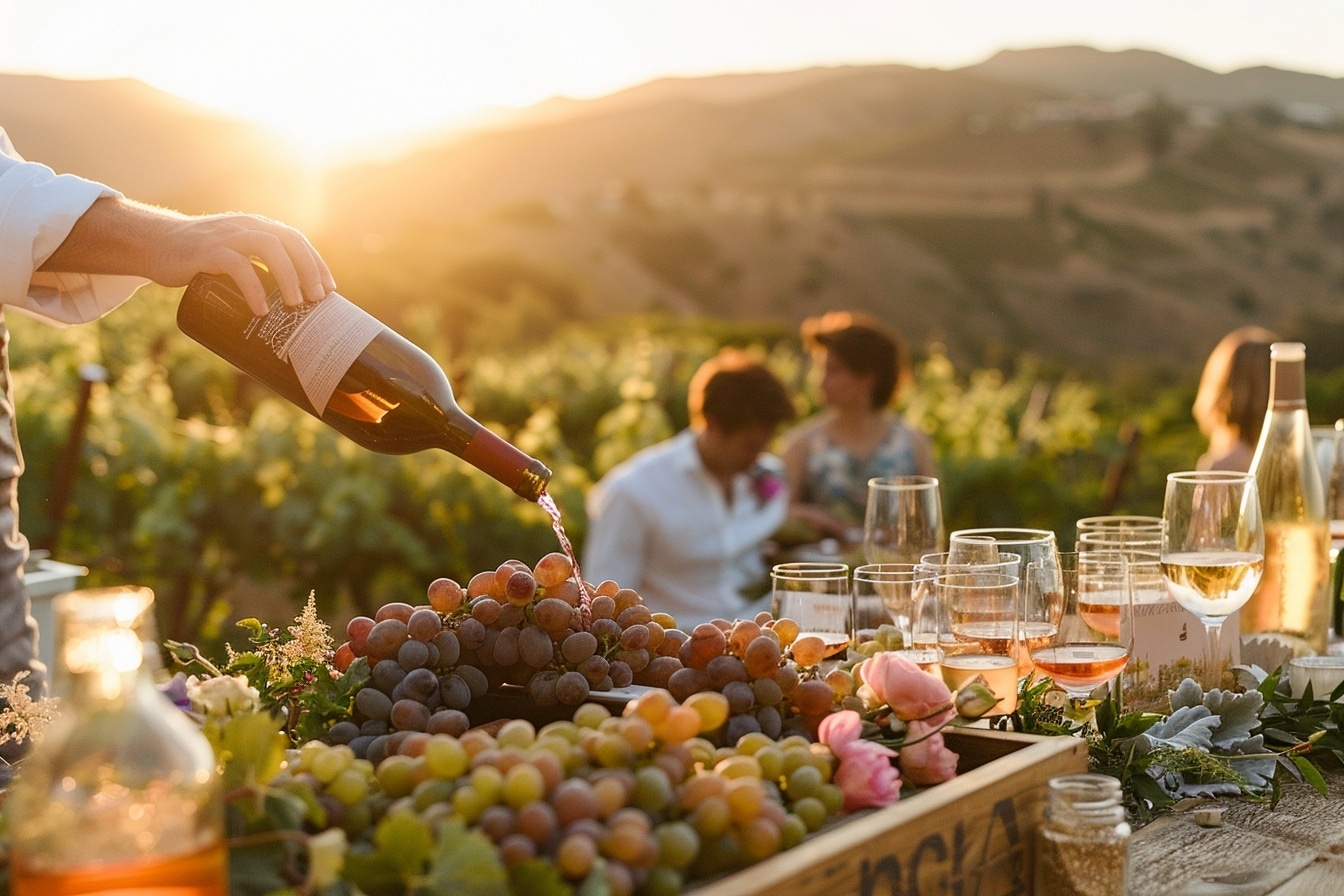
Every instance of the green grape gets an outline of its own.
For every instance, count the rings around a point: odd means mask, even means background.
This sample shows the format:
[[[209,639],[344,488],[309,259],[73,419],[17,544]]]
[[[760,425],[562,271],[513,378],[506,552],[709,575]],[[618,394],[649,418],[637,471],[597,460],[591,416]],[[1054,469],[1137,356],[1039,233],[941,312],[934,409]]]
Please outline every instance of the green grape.
[[[429,778],[416,784],[411,795],[414,808],[422,813],[435,804],[450,803],[456,786],[454,781],[440,778]]]
[[[502,747],[511,746],[526,748],[532,745],[536,738],[536,730],[531,722],[525,719],[512,719],[504,724],[495,735],[497,743]]]
[[[470,757],[466,750],[456,738],[446,735],[436,735],[431,737],[425,747],[424,760],[429,771],[437,778],[451,780],[460,777],[466,773],[470,765]]]
[[[729,827],[731,816],[726,797],[721,795],[706,797],[692,812],[690,819],[696,830],[702,838],[712,838],[724,833]]]
[[[585,728],[597,728],[605,719],[610,718],[612,714],[606,706],[596,703],[585,703],[575,708],[573,716],[573,725]]]
[[[361,802],[367,797],[370,783],[370,777],[359,769],[352,767],[347,767],[338,774],[325,788],[325,793],[335,798],[348,807]]]
[[[649,870],[644,882],[639,889],[640,896],[676,896],[682,892],[685,885],[684,875],[678,870],[670,867],[658,866]]]
[[[784,775],[784,753],[773,743],[761,747],[752,754],[759,764],[761,771],[761,778],[768,781],[779,782]]]
[[[410,794],[415,784],[415,770],[418,762],[410,757],[399,755],[390,755],[377,767],[376,778],[384,794],[394,799]]]
[[[775,740],[759,732],[752,732],[738,739],[735,744],[736,750],[739,754],[752,756],[764,748],[775,746]]]
[[[659,847],[659,865],[677,869],[684,869],[692,863],[700,847],[700,838],[695,829],[689,822],[679,820],[663,822],[654,829],[654,835]]]
[[[826,783],[819,769],[810,764],[800,766],[787,774],[785,789],[790,800],[794,801],[808,797],[815,797],[820,798],[822,788]]]
[[[673,787],[668,775],[658,766],[646,766],[636,770],[634,787],[631,797],[632,804],[650,815],[654,815],[663,811],[674,799]]]
[[[488,765],[474,765],[469,776],[472,785],[484,799],[491,803],[499,802],[502,794],[504,775],[499,769]]]
[[[791,813],[803,822],[808,832],[816,832],[824,822],[828,814],[826,807],[819,798],[809,796],[794,800],[791,805]]]
[[[844,804],[844,793],[838,785],[827,783],[820,788],[817,795],[830,814],[839,814]]]
[[[784,823],[780,828],[781,844],[781,849],[789,849],[801,843],[805,838],[809,830],[807,825],[797,814],[791,813],[786,816]]]
[[[540,770],[534,765],[520,763],[508,769],[504,777],[502,788],[502,796],[505,803],[512,808],[517,809],[531,802],[541,799],[545,796],[545,782]]]
[[[355,758],[353,750],[347,745],[336,745],[326,747],[323,751],[312,753],[306,766],[322,784],[330,784],[338,775],[349,767]]]
[[[493,805],[495,801],[484,796],[470,783],[457,788],[452,795],[452,805],[455,814],[468,824],[474,823],[489,806]]]

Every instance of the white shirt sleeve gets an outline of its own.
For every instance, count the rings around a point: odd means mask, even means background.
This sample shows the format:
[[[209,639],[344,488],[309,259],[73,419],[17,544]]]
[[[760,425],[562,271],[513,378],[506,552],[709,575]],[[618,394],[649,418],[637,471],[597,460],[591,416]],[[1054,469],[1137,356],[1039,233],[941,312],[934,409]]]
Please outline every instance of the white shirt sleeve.
[[[58,175],[45,165],[25,161],[15,150],[7,135],[0,128],[0,305],[21,309],[51,323],[78,323],[94,319],[116,307],[147,281],[138,277],[38,272],[38,268],[56,251],[77,221],[98,198],[122,196],[107,186],[68,174]]]
[[[586,536],[582,570],[586,580],[597,584],[609,578],[622,586],[639,590],[643,583],[644,563],[647,556],[646,533],[647,524],[633,496],[619,488],[607,489],[599,486],[594,492],[589,503],[589,528]]]

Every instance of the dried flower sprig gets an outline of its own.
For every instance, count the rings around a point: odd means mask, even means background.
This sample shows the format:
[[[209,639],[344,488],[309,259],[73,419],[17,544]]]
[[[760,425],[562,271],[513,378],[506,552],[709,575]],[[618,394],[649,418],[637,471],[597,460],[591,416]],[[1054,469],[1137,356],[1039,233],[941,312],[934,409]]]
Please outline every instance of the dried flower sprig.
[[[0,743],[31,741],[35,743],[40,741],[47,728],[57,716],[59,702],[56,698],[44,697],[34,700],[30,695],[28,685],[22,682],[30,673],[25,670],[16,674],[10,683],[0,683]]]

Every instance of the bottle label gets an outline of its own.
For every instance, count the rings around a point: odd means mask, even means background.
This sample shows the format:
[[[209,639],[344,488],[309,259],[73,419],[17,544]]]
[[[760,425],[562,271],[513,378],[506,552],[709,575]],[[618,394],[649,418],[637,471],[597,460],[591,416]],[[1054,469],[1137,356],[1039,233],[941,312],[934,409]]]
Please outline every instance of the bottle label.
[[[277,299],[266,317],[254,320],[247,336],[259,339],[281,360],[291,365],[305,393],[318,415],[324,413],[335,388],[357,358],[384,327],[379,321],[339,294],[333,293],[321,302],[292,308]]]

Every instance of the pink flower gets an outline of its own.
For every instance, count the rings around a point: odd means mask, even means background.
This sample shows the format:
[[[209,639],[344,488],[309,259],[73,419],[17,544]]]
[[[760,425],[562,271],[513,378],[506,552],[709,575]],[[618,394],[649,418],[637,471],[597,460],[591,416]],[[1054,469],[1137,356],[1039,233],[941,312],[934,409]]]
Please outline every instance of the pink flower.
[[[909,722],[905,737],[905,743],[899,751],[899,764],[905,779],[914,784],[927,786],[945,782],[956,776],[958,755],[947,748],[938,725],[928,722],[916,720]]]
[[[953,696],[941,678],[924,671],[907,659],[891,652],[880,652],[863,662],[861,675],[865,683],[880,703],[888,705],[897,717],[906,721],[929,718],[945,707],[949,717],[953,710],[949,707]]]
[[[858,714],[850,709],[827,715],[819,724],[819,738],[839,760],[839,767],[832,779],[844,795],[844,810],[848,812],[867,807],[881,807],[895,802],[900,796],[900,774],[892,760],[897,755],[894,751],[878,743],[861,738],[863,723]]]
[[[784,480],[774,471],[765,466],[758,464],[752,468],[750,475],[752,479],[753,488],[759,504],[766,505],[784,490]]]

